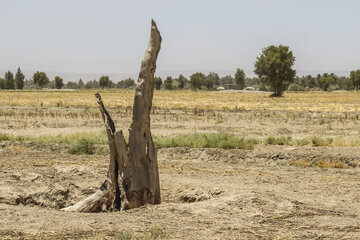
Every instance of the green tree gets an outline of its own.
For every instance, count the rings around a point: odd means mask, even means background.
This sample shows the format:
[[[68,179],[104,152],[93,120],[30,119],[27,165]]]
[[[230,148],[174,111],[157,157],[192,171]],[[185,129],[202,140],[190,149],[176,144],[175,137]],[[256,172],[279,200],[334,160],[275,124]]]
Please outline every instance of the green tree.
[[[5,89],[5,80],[1,78],[0,79],[0,89]]]
[[[312,88],[317,87],[317,83],[315,78],[310,75],[308,75],[304,77],[301,80],[301,85],[304,87]]]
[[[86,89],[99,88],[99,83],[94,79],[95,80],[86,82],[85,87]]]
[[[136,85],[135,80],[131,78],[129,78],[125,80],[125,87],[128,88],[134,88]]]
[[[325,72],[321,78],[320,76],[319,83],[320,87],[324,90],[322,91],[328,91],[328,90],[330,86],[331,85],[335,83],[335,79],[334,74],[330,74],[330,75],[326,73]]]
[[[99,80],[99,85],[103,90],[105,87],[109,87],[111,83],[110,78],[109,80],[109,76],[105,75],[106,76],[101,76]]]
[[[73,81],[68,81],[70,82],[67,82],[65,86],[64,87],[64,88],[69,89],[78,89],[78,85],[77,82]]]
[[[25,76],[24,75],[20,69],[20,66],[17,70],[15,77],[15,82],[18,90],[19,89],[23,89],[24,85],[24,80]]]
[[[163,83],[161,78],[160,77],[156,77],[154,78],[155,88],[156,90],[160,90],[161,88],[162,83]]]
[[[61,77],[57,76],[56,75],[54,79],[55,83],[55,86],[57,89],[61,89],[63,86],[64,85],[63,80]]]
[[[10,71],[9,71],[5,73],[5,78],[4,76],[5,84],[5,89],[15,89],[15,83],[13,73]]]
[[[116,84],[116,87],[119,88],[127,89],[128,88],[132,88],[136,86],[134,85],[136,85],[134,80],[132,78],[128,78],[128,79],[120,81]]]
[[[277,46],[272,45],[262,50],[262,53],[255,63],[255,68],[254,72],[258,75],[262,82],[270,87],[274,94],[270,95],[275,97],[282,96],[283,91],[285,90],[290,83],[294,82],[294,78],[296,74],[296,72],[292,67],[295,61],[292,51],[290,51],[288,46],[281,45]]]
[[[201,89],[201,86],[204,85],[205,80],[206,76],[202,73],[200,72],[196,72],[198,73],[195,73],[190,76],[190,80],[191,88],[195,90],[200,89]]]
[[[353,85],[351,79],[349,77],[345,77],[344,84],[344,89],[350,91],[348,90],[352,90],[353,89]]]
[[[203,85],[207,87],[206,88],[209,90],[212,90],[214,86],[214,81],[215,81],[212,75],[210,75],[210,74],[206,76],[205,80]]]
[[[45,72],[41,72],[37,71],[38,72],[34,73],[33,78],[34,83],[38,85],[40,88],[41,90],[48,82],[49,84],[49,79],[46,74]]]
[[[173,81],[172,77],[168,76],[164,82],[164,89],[171,90],[172,90],[174,86],[173,85]]]
[[[358,91],[360,86],[360,69],[359,69],[355,71],[351,71],[350,74],[350,81],[355,88],[357,92]]]
[[[185,88],[187,79],[181,74],[180,74],[177,80],[179,84],[179,86],[178,84],[179,89],[183,89]]]
[[[208,74],[208,78],[211,78],[213,82],[213,85],[218,86],[221,84],[221,80],[218,74],[213,72],[211,72]]]
[[[221,83],[222,85],[227,84],[233,84],[234,80],[233,82],[233,79],[231,75],[227,75],[221,78]]]
[[[78,86],[80,89],[85,87],[83,86],[85,85],[82,79],[80,78],[78,82]]]
[[[242,69],[238,68],[236,71],[235,76],[235,81],[237,85],[238,85],[240,89],[244,89],[245,87],[245,81],[246,77],[245,73]]]

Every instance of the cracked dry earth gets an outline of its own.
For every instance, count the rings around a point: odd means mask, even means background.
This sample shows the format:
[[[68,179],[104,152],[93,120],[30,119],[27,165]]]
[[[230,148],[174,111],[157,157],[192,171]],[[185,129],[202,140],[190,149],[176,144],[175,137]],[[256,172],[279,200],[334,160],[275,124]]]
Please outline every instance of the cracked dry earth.
[[[312,147],[258,146],[253,150],[194,149],[181,148],[159,149],[158,155],[162,194],[162,203],[158,205],[149,205],[127,211],[108,213],[74,213],[62,212],[58,209],[70,205],[91,194],[99,187],[107,171],[108,155],[69,155],[63,145],[7,142],[2,142],[0,148],[0,239],[94,239],[111,238],[117,232],[124,230],[139,232],[154,225],[165,225],[172,239],[360,239],[360,188],[359,147]],[[346,163],[352,162],[354,166],[342,169],[292,166],[291,162],[298,159],[315,159],[320,158],[330,160],[340,160]]]

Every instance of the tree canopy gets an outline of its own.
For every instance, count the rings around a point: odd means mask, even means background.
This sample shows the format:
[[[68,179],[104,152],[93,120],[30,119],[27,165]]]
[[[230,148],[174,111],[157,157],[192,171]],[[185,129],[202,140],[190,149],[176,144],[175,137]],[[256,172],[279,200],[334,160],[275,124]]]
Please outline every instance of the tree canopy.
[[[109,87],[111,84],[111,80],[110,82],[109,76],[105,75],[106,76],[101,76],[99,80],[99,86],[104,89],[105,87]]]
[[[156,77],[154,78],[155,88],[156,90],[160,90],[161,88],[162,82],[163,84],[161,77]]]
[[[24,75],[20,69],[20,66],[17,70],[15,77],[15,82],[18,90],[19,89],[23,89],[24,85],[24,80],[25,76]]]
[[[212,79],[213,83],[213,85],[218,86],[221,84],[221,80],[218,74],[213,72],[210,72],[207,77],[210,79]]]
[[[203,73],[199,72],[198,72],[196,73],[195,73],[190,76],[190,80],[191,88],[195,90],[200,89],[201,89],[201,87],[204,83],[206,77]]]
[[[328,91],[330,86],[331,85],[335,83],[335,74],[331,73],[333,74],[324,73],[319,79],[319,84],[321,88],[325,91]]]
[[[179,84],[179,86],[178,84],[179,89],[184,89],[186,85],[187,79],[181,74],[180,74],[177,80]]]
[[[2,78],[0,78],[0,89],[5,89],[5,80]]]
[[[49,79],[46,74],[45,72],[41,72],[37,71],[38,72],[34,73],[33,78],[34,83],[38,85],[40,88],[41,90],[48,82],[49,84]]]
[[[360,85],[360,69],[359,69],[355,71],[351,71],[350,74],[350,79],[351,83],[355,88],[358,92]]]
[[[281,96],[283,92],[287,87],[290,83],[294,82],[294,78],[296,74],[296,72],[292,67],[295,61],[292,51],[290,51],[288,46],[281,45],[277,46],[271,45],[263,50],[261,55],[257,59],[255,63],[255,68],[254,72],[258,75],[260,79],[264,84],[269,86],[274,93],[272,96]]]
[[[238,68],[236,71],[235,76],[235,81],[237,85],[238,85],[240,89],[244,89],[245,87],[245,80],[246,76],[244,71],[242,69]]]
[[[5,74],[4,81],[5,79],[5,89],[15,89],[15,83],[13,73],[11,71],[7,71]]]
[[[164,89],[170,90],[173,89],[173,81],[172,77],[168,76],[164,82]]]
[[[57,76],[56,76],[54,80],[55,84],[55,86],[57,89],[61,89],[63,86],[64,85],[63,80],[61,77]]]
[[[129,78],[118,82],[116,85],[117,88],[124,88],[122,89],[132,88],[136,86],[136,85],[135,81],[131,78]]]
[[[81,88],[79,89],[84,88],[84,84],[85,85],[82,79],[80,78],[77,84],[78,86],[78,88]]]

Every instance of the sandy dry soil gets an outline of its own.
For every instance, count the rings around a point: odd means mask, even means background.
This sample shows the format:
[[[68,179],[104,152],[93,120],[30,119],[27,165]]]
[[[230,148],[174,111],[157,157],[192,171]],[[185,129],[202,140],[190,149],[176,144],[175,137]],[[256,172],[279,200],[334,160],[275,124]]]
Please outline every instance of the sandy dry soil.
[[[97,236],[111,236],[116,232],[126,229],[136,232],[157,224],[166,226],[173,239],[360,239],[360,171],[358,167],[343,169],[310,168],[291,166],[290,162],[297,159],[312,158],[340,159],[345,162],[359,162],[360,147],[335,148],[322,147],[314,148],[307,147],[293,148],[278,146],[258,147],[254,150],[190,149],[180,148],[162,149],[158,151],[163,202],[159,205],[150,205],[124,212],[87,214],[60,212],[59,208],[72,204],[94,192],[101,183],[107,169],[108,157],[103,155],[79,156],[69,155],[62,145],[42,145],[31,143],[17,143],[3,142],[0,149],[0,233],[3,239],[30,239],[45,238],[66,239],[93,238]]]
[[[123,212],[88,214],[84,213],[69,213],[58,211],[62,207],[70,205],[91,194],[100,186],[107,171],[108,155],[68,155],[67,145],[4,142],[0,144],[0,239],[79,239],[112,237],[115,233],[124,230],[138,232],[155,225],[166,226],[173,239],[360,239],[360,147],[300,147],[257,145],[254,150],[235,150],[171,148],[158,150],[162,195],[162,204],[151,205]],[[212,111],[155,109],[152,116],[152,132],[157,135],[173,135],[198,132],[223,132],[260,139],[270,136],[290,136],[297,138],[315,136],[338,138],[347,141],[357,141],[360,132],[358,114],[284,111],[234,111],[230,112]],[[96,109],[80,108],[2,107],[0,109],[0,128],[2,133],[18,135],[66,134],[77,132],[104,130]],[[295,160],[341,162],[349,167],[339,168],[302,167],[291,165]],[[119,128],[125,129],[130,125],[131,111],[112,107],[111,112]]]

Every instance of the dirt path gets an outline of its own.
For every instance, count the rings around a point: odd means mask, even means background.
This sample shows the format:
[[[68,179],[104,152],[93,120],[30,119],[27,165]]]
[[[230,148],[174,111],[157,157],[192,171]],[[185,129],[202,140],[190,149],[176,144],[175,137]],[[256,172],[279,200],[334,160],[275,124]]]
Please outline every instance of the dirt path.
[[[167,227],[172,239],[360,239],[360,167],[350,167],[342,169],[291,166],[290,163],[298,159],[316,159],[339,160],[359,165],[359,147],[339,148],[290,148],[278,146],[262,146],[252,150],[188,149],[182,148],[162,149],[158,152],[163,203],[159,205],[147,206],[123,212],[90,214],[82,213],[68,213],[57,210],[62,207],[67,206],[90,194],[100,185],[107,168],[108,156],[98,155],[83,156],[69,155],[61,145],[44,145],[25,143],[3,143],[0,149],[0,233],[1,239],[34,239],[38,238],[69,239],[106,237],[122,230],[138,232],[153,225],[162,225]]]

